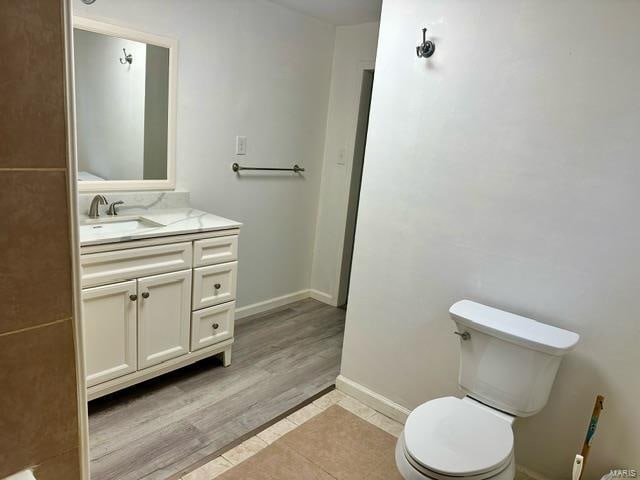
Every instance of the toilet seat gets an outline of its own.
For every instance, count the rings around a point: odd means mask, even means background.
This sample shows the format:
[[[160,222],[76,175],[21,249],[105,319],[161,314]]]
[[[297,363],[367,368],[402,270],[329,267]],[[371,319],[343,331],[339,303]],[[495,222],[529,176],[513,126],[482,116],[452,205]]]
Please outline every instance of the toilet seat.
[[[471,480],[482,480],[496,475],[506,468],[513,460],[513,434],[510,422],[478,406],[454,397],[445,397],[430,401],[416,408],[408,417],[402,438],[406,459],[414,468],[430,478],[446,480],[452,477],[460,477]]]

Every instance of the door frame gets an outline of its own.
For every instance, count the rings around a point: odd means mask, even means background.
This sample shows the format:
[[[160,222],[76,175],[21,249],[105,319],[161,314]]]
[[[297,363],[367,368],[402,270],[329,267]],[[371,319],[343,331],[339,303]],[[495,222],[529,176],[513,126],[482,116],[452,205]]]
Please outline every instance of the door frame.
[[[76,125],[74,89],[74,69],[73,56],[72,17],[73,13],[71,0],[61,0],[64,38],[64,74],[67,150],[67,190],[69,210],[69,229],[71,248],[73,300],[74,336],[76,369],[77,405],[79,445],[80,473],[81,480],[90,480],[89,441],[88,408],[85,359],[84,354],[84,332],[82,322],[79,223],[76,142]]]
[[[340,264],[336,300],[337,306],[342,307],[347,304],[352,264],[361,188],[366,150],[366,145],[371,106],[375,68],[364,68],[360,77],[360,93],[358,97],[358,104],[353,144],[353,152],[347,179],[348,185],[347,189],[348,193],[346,207],[346,214],[340,259]],[[364,96],[366,92],[366,119],[363,118]],[[362,125],[363,119],[366,125]]]
[[[345,174],[348,184],[345,189],[341,205],[344,207],[344,215],[340,231],[335,235],[339,243],[335,260],[335,274],[331,291],[331,297],[322,301],[327,301],[334,306],[341,306],[341,294],[344,295],[344,288],[341,284],[344,251],[345,245],[344,239],[347,223],[349,201],[351,194],[351,179],[353,171],[353,156],[355,152],[357,130],[361,101],[363,76],[366,70],[373,70],[375,73],[375,60],[361,60],[356,67],[356,72],[353,79],[352,91],[358,93],[354,96],[351,110],[352,114],[350,121],[350,136],[345,149],[351,156],[351,160],[345,163],[346,170]]]

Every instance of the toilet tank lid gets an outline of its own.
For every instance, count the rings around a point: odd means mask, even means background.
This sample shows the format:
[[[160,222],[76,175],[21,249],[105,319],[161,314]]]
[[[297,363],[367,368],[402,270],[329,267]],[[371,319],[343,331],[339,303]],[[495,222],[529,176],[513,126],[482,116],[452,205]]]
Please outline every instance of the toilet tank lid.
[[[542,323],[526,317],[507,312],[468,300],[461,300],[452,305],[449,311],[453,320],[468,327],[523,346],[553,355],[563,355],[572,349],[577,343],[580,335],[573,332]]]

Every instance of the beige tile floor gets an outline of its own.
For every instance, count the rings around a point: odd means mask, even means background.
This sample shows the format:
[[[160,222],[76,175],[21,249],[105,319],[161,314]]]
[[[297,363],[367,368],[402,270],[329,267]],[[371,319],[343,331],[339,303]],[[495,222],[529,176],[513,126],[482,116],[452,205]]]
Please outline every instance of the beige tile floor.
[[[264,430],[194,471],[182,477],[182,480],[211,480],[255,454],[285,434],[289,432],[333,405],[337,404],[366,421],[397,437],[402,431],[402,424],[379,413],[355,399],[344,394],[338,390],[334,390]]]
[[[357,400],[337,390],[334,390],[269,427],[201,467],[182,477],[182,480],[212,480],[236,465],[249,458],[281,437],[333,405],[336,404],[392,435],[398,437],[401,433],[404,425],[376,411]],[[517,472],[515,480],[534,480],[522,472]]]

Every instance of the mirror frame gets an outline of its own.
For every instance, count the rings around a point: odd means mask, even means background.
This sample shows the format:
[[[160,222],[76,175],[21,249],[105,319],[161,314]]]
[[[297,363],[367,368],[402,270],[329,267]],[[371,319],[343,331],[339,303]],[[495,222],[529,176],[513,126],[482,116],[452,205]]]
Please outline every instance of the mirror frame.
[[[116,180],[94,181],[77,181],[79,192],[101,192],[124,191],[157,190],[173,190],[176,186],[176,151],[177,81],[178,43],[176,39],[130,29],[84,17],[73,16],[73,28],[136,41],[169,49],[169,87],[168,110],[167,157],[167,180]],[[75,110],[75,85],[73,104]]]

